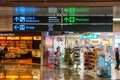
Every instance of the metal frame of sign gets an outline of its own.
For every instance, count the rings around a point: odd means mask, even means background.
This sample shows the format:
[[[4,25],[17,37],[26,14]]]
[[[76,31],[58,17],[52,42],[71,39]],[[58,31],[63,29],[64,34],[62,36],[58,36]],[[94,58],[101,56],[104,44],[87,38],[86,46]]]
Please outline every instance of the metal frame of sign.
[[[113,32],[113,26],[111,25],[61,25],[63,26],[59,25],[34,25],[20,24],[13,24],[13,31],[72,31],[87,32]]]

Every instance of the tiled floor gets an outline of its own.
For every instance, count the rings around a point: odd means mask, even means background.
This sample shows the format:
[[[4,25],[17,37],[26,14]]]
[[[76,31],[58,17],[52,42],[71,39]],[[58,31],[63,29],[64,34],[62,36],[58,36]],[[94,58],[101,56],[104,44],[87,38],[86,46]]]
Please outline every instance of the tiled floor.
[[[25,64],[21,64],[7,63],[3,62],[1,63],[0,64],[0,80],[120,80],[120,70],[118,71],[114,69],[112,69],[112,77],[111,79],[105,78],[101,78],[97,77],[96,73],[92,71],[87,71],[89,72],[83,71],[78,69],[78,70],[71,68],[56,68],[44,66],[37,65],[33,64],[35,65],[27,64],[29,65]],[[112,65],[112,68],[114,68],[114,65]]]

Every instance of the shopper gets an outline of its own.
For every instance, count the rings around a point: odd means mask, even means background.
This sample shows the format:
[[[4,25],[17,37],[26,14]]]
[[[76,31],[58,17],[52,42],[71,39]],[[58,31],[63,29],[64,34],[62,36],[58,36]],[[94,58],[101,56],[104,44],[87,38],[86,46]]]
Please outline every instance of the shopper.
[[[120,49],[116,48],[115,55],[116,62],[116,66],[115,69],[119,70],[119,60],[120,62],[119,57],[119,50]]]
[[[4,48],[4,60],[6,60],[5,56],[8,52],[8,49],[6,45]]]
[[[60,66],[60,55],[61,55],[60,51],[60,47],[57,47],[57,51],[54,53],[55,57],[55,63],[54,61],[55,66]]]
[[[0,43],[0,60],[1,62],[3,51],[3,49]]]

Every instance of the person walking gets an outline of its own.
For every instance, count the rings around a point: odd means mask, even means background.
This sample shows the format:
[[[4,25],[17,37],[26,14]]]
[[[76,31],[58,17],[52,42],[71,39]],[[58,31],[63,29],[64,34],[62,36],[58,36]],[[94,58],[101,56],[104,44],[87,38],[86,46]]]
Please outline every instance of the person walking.
[[[119,70],[119,60],[120,62],[119,57],[119,50],[120,49],[116,48],[115,55],[116,62],[116,66],[115,69]]]
[[[4,60],[6,60],[5,56],[8,52],[8,49],[6,45],[4,48]]]
[[[0,43],[0,60],[1,62],[3,51],[3,49]]]
[[[57,47],[57,51],[54,53],[55,57],[55,63],[54,61],[55,65],[56,66],[60,66],[60,55],[61,57],[60,47]]]

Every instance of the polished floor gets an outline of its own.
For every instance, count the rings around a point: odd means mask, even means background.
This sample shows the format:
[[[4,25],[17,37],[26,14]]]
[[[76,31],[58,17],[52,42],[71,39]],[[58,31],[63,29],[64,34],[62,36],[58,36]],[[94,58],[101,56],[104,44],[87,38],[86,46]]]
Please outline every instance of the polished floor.
[[[20,64],[1,62],[0,65],[0,80],[120,80],[120,69],[119,71],[114,69],[113,70],[114,66],[113,64],[112,67],[112,77],[110,78],[101,78],[96,75],[96,72],[92,71],[85,71],[77,69],[72,68],[72,67],[63,68],[55,67],[57,68],[52,67],[42,66],[34,64],[22,64],[18,63]]]

